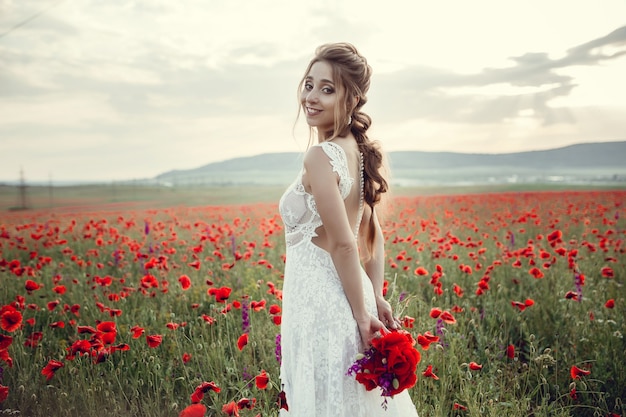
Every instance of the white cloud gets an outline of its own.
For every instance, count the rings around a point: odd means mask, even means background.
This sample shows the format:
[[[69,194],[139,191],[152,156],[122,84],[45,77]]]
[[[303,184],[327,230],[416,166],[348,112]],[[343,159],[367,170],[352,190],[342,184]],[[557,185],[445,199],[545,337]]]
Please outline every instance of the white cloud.
[[[16,178],[20,161],[28,161],[27,176],[34,179],[59,178],[121,179],[151,176],[172,169],[183,169],[245,154],[301,150],[306,138],[305,129],[297,129],[299,140],[292,139],[292,126],[297,110],[295,88],[315,47],[324,42],[346,40],[356,44],[375,69],[367,110],[374,118],[373,132],[392,150],[402,149],[499,152],[551,147],[589,140],[619,140],[622,133],[626,102],[622,73],[626,71],[626,53],[625,30],[609,33],[623,25],[626,6],[621,0],[571,2],[531,0],[515,4],[493,0],[470,2],[428,2],[401,0],[391,3],[357,0],[317,3],[276,0],[245,1],[87,0],[0,0],[0,153],[10,152],[15,158],[0,168],[0,180]]]

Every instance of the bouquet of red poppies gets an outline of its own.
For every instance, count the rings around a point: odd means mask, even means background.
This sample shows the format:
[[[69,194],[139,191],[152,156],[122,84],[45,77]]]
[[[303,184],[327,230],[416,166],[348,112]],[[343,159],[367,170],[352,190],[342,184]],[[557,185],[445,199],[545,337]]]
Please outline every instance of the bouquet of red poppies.
[[[356,360],[348,370],[347,375],[355,375],[356,380],[365,386],[366,390],[370,391],[378,387],[382,390],[382,396],[391,397],[415,385],[417,379],[416,372],[417,365],[422,357],[415,347],[416,342],[410,333],[404,330],[393,330],[391,331],[382,331],[380,337],[374,338],[371,342],[371,347],[363,353],[358,355]]]

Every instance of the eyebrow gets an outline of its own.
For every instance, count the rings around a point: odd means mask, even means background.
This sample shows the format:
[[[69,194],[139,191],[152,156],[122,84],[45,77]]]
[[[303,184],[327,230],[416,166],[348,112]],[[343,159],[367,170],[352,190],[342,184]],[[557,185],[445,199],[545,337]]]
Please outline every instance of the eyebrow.
[[[333,84],[334,86],[334,82],[330,80],[326,79],[321,79],[320,82],[324,83]],[[307,80],[313,80],[313,78],[312,76],[308,76],[304,79]]]

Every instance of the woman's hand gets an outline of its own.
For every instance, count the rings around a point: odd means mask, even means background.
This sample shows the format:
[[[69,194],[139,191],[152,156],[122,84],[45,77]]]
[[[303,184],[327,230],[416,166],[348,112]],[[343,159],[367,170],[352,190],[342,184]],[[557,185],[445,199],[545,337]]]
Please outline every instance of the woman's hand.
[[[382,330],[387,331],[387,329],[381,321],[377,318],[369,314],[361,318],[356,319],[359,330],[363,343],[366,349],[371,343],[371,340],[375,337],[378,332]]]
[[[394,317],[393,315],[391,306],[388,301],[381,296],[376,296],[376,302],[379,319],[387,328],[392,329],[400,329],[400,320]]]

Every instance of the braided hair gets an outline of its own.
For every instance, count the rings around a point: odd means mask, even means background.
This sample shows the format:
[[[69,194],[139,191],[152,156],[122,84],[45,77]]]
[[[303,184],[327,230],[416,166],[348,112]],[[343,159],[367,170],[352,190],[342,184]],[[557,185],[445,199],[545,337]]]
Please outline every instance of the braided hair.
[[[311,61],[305,73],[305,78],[314,63],[321,61],[331,64],[334,79],[339,84],[338,95],[338,104],[335,108],[334,121],[334,130],[330,132],[324,132],[329,141],[336,137],[342,137],[351,132],[355,138],[359,149],[363,156],[363,163],[364,201],[372,210],[366,241],[370,254],[375,239],[374,208],[381,200],[381,196],[388,191],[388,183],[383,173],[383,153],[378,143],[369,139],[367,132],[371,125],[372,121],[370,116],[361,110],[367,102],[367,93],[369,89],[372,70],[365,59],[354,46],[348,43],[333,43],[322,45],[316,49],[315,56]],[[303,77],[298,90],[301,91],[305,81]]]

